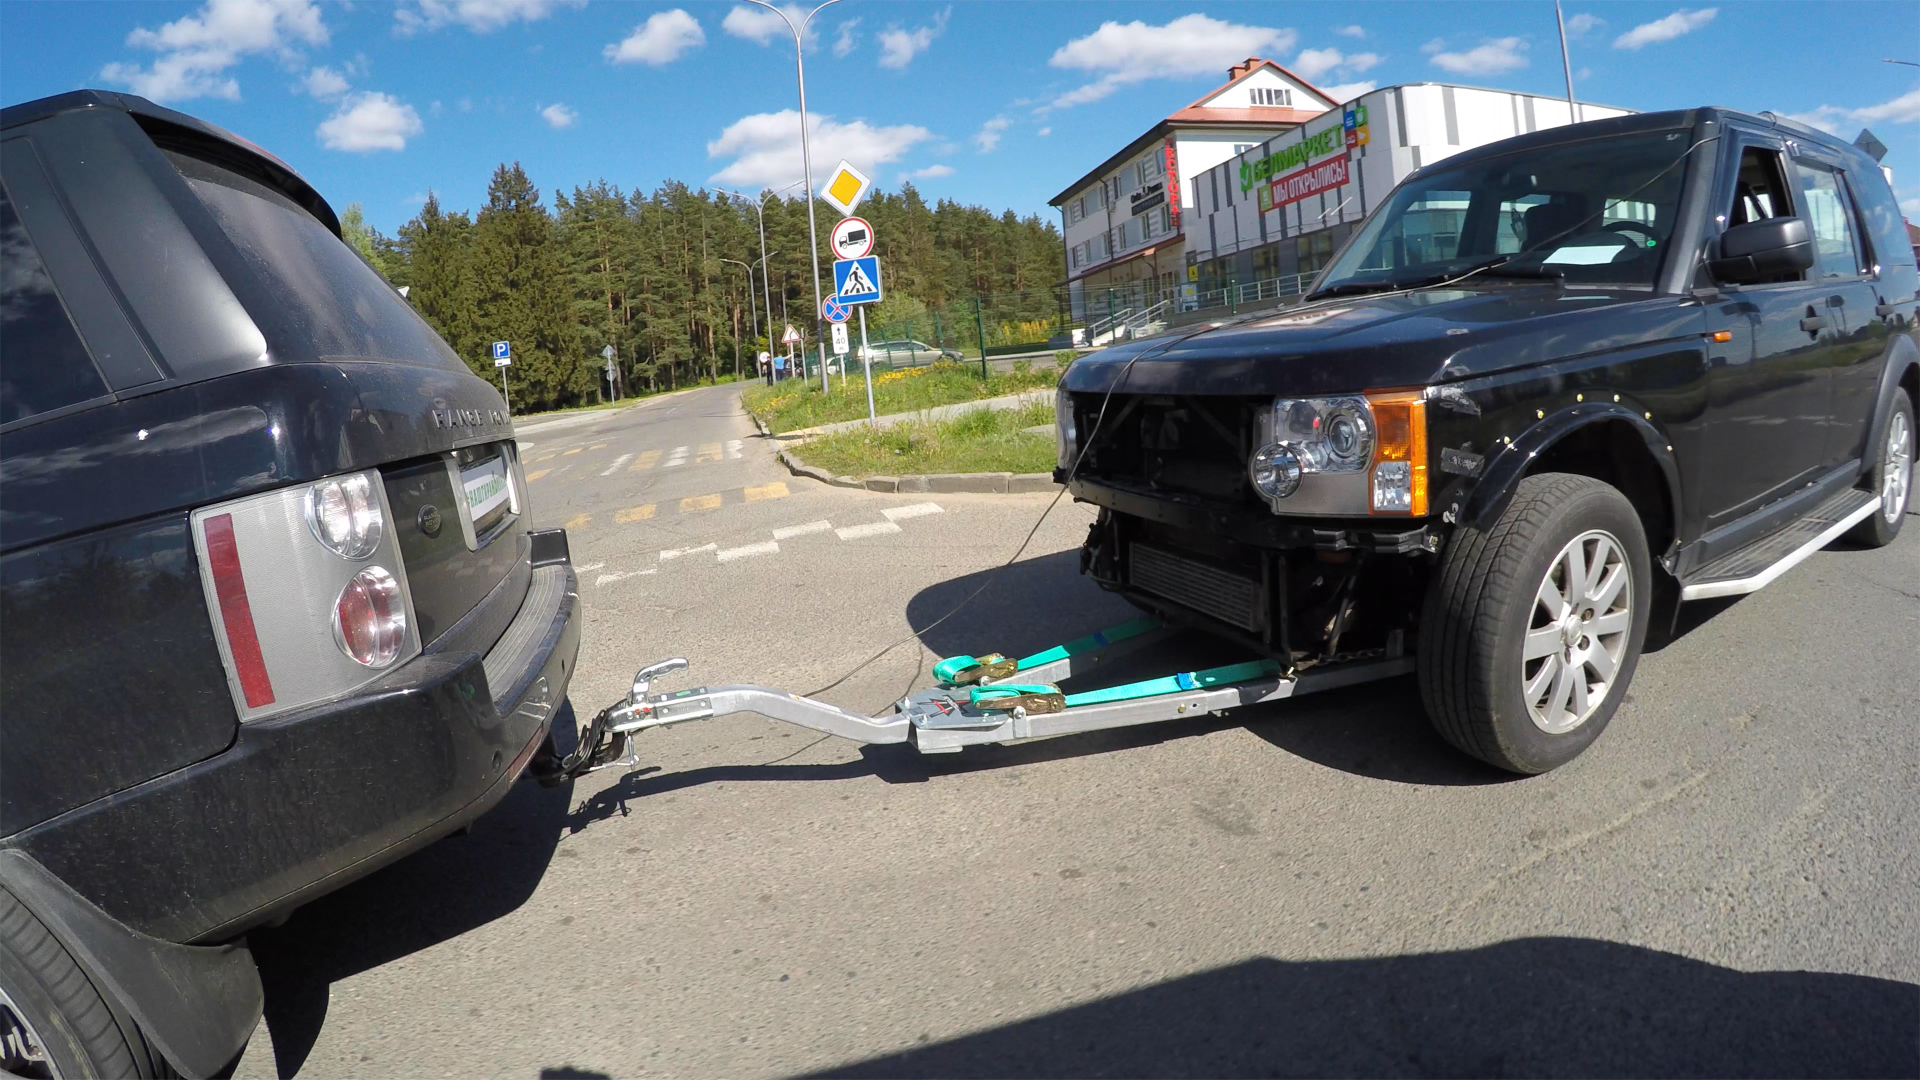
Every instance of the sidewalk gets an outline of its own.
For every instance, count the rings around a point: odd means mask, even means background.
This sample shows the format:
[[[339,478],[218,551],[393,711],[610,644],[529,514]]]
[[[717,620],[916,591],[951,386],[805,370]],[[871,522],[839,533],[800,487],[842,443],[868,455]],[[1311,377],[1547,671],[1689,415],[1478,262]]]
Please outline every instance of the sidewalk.
[[[945,420],[983,408],[998,411],[1018,409],[1036,401],[1052,401],[1055,393],[1052,389],[1042,388],[999,397],[934,407],[913,412],[899,413],[879,416],[872,423],[878,427],[888,427],[908,422]],[[779,441],[793,441],[868,426],[869,420],[857,419],[788,432],[772,436]]]

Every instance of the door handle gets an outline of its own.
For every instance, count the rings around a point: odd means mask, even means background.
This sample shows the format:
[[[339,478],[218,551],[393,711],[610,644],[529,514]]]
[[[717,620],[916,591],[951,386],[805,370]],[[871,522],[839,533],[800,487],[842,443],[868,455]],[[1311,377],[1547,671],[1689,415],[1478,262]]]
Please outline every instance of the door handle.
[[[1810,333],[1816,333],[1828,327],[1828,320],[1823,316],[1816,315],[1800,318],[1799,325],[1801,330]]]

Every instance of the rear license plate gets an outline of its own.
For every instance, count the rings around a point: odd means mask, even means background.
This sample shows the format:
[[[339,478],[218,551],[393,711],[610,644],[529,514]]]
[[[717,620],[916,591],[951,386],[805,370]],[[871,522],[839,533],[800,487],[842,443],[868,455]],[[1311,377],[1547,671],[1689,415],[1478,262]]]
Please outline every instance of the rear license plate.
[[[504,456],[497,455],[462,468],[459,473],[468,515],[476,534],[483,534],[507,514],[510,504],[510,483]]]

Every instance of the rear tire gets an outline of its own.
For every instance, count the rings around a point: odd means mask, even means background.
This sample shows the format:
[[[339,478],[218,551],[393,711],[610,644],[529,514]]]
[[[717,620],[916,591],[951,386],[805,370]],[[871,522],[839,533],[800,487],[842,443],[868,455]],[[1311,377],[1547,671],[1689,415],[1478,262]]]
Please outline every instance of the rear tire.
[[[130,1017],[98,988],[43,923],[5,889],[0,889],[0,1069],[31,1077],[169,1077],[175,1075],[167,1063],[152,1050]]]
[[[1616,488],[1586,476],[1550,473],[1523,478],[1510,505],[1490,529],[1457,528],[1429,586],[1419,629],[1417,663],[1422,700],[1437,731],[1455,747],[1492,765],[1521,774],[1539,774],[1572,760],[1600,735],[1627,692],[1645,637],[1654,584],[1643,526],[1631,503]]]
[[[1916,429],[1913,405],[1904,392],[1896,389],[1887,420],[1868,478],[1868,490],[1882,496],[1882,507],[1847,532],[1847,538],[1863,546],[1874,548],[1886,546],[1898,536],[1912,499],[1914,481]]]

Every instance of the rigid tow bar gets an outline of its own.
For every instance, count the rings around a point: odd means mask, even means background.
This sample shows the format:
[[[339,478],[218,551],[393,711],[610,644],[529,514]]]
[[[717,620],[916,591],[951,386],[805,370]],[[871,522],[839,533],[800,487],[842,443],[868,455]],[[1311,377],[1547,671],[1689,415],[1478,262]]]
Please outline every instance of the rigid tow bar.
[[[1014,661],[998,654],[948,658],[933,668],[938,685],[897,700],[890,715],[873,717],[762,685],[733,685],[655,694],[653,682],[689,668],[686,658],[669,659],[640,669],[626,698],[598,714],[583,736],[580,750],[560,763],[560,779],[615,765],[638,765],[632,737],[643,730],[736,713],[752,713],[860,743],[911,743],[922,753],[955,753],[964,746],[1018,741],[1182,719],[1400,675],[1413,670],[1412,660],[1395,648],[1336,660],[1289,673],[1275,660],[1258,660],[1065,694],[1055,683],[1091,672],[1111,657],[1110,647],[1128,641],[1143,642],[1168,630],[1158,619],[1141,618]]]

